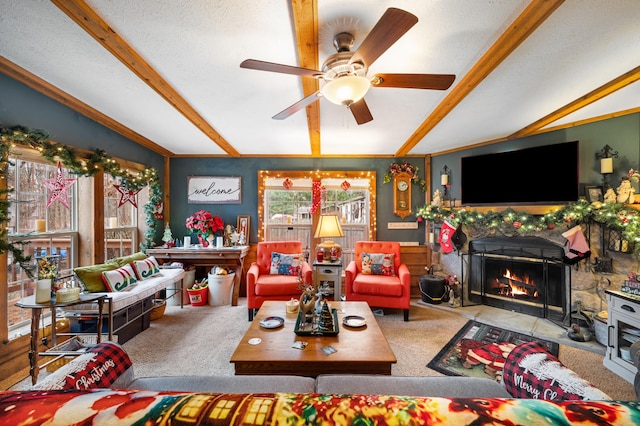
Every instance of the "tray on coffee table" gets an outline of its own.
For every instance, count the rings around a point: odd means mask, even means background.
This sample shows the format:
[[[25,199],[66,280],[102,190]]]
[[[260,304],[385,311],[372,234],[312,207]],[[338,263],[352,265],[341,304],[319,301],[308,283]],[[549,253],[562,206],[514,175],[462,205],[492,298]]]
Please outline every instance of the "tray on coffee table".
[[[305,325],[305,321],[303,312],[299,310],[294,330],[295,334],[299,336],[333,336],[338,335],[339,331],[339,327],[337,314],[337,310],[335,308],[331,310],[333,318],[333,329],[326,331],[320,331],[316,329],[313,329],[311,325]]]

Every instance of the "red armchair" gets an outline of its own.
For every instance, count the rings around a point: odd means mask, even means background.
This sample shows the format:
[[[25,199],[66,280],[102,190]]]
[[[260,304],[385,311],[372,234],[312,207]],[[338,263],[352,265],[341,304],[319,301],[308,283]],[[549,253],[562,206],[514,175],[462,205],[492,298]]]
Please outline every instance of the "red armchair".
[[[376,241],[356,241],[354,259],[347,267],[345,271],[345,296],[347,301],[366,301],[371,307],[390,308],[404,309],[404,321],[409,321],[410,295],[410,273],[406,265],[401,263],[400,252],[400,244],[396,242]],[[362,253],[373,254],[394,254],[394,276],[384,275],[385,271],[380,271],[373,268],[373,274],[366,274],[362,273],[363,268]],[[383,274],[374,274],[378,272]]]
[[[253,320],[254,313],[262,304],[266,300],[276,300],[287,301],[293,298],[298,299],[302,292],[298,284],[298,275],[291,275],[271,274],[272,252],[287,254],[303,254],[302,243],[298,241],[269,241],[257,243],[257,260],[251,264],[246,276],[247,288],[247,304],[249,321]],[[304,283],[312,284],[312,270],[308,263],[303,260],[300,265],[301,273]]]

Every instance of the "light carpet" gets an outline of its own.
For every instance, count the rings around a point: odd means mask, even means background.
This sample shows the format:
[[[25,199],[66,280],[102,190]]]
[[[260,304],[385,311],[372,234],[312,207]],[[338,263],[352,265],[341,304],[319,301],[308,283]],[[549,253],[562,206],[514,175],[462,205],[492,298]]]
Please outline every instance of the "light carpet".
[[[135,376],[206,375],[234,375],[234,367],[229,360],[237,345],[249,326],[245,299],[240,297],[238,306],[186,306],[182,309],[178,306],[167,306],[164,315],[159,319],[151,322],[150,328],[122,345],[133,361]],[[425,366],[449,341],[469,319],[455,313],[455,308],[449,312],[412,302],[409,322],[404,322],[401,310],[386,309],[384,316],[375,316],[397,359],[397,363],[392,366],[392,376],[444,376],[442,374]],[[560,344],[559,358],[565,365],[615,399],[626,400],[636,400],[633,386],[602,365],[603,355]],[[31,379],[23,379],[11,389],[28,389]]]

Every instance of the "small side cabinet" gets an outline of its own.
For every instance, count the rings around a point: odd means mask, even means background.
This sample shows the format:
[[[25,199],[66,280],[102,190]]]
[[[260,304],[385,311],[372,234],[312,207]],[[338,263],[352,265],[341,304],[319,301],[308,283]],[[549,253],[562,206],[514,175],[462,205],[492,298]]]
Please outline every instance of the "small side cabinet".
[[[637,370],[629,355],[628,348],[634,343],[640,340],[640,298],[622,292],[611,290],[605,290],[608,304],[608,312],[607,345],[605,357],[603,362],[604,366],[629,382],[633,383]]]
[[[342,300],[342,285],[341,281],[342,271],[342,261],[330,262],[319,262],[315,261],[313,265],[314,269],[314,285],[317,289],[320,286],[327,285],[331,289],[329,297],[333,296],[332,299],[337,301]]]

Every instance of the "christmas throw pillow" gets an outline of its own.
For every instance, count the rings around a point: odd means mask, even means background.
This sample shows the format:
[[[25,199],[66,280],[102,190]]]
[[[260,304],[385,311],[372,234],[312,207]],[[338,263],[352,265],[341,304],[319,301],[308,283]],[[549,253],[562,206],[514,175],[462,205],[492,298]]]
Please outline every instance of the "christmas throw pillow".
[[[143,260],[137,260],[132,263],[134,269],[138,280],[144,280],[156,275],[160,274],[159,264],[158,263],[154,256],[150,256]]]
[[[367,275],[376,275],[395,276],[394,261],[394,253],[362,253],[362,273]]]
[[[108,292],[114,292],[127,291],[138,282],[135,273],[130,265],[126,265],[112,271],[105,271],[101,274]]]
[[[298,254],[285,254],[276,252],[272,252],[270,272],[271,275],[290,275],[295,276],[299,275],[302,265],[303,257],[302,253]]]

